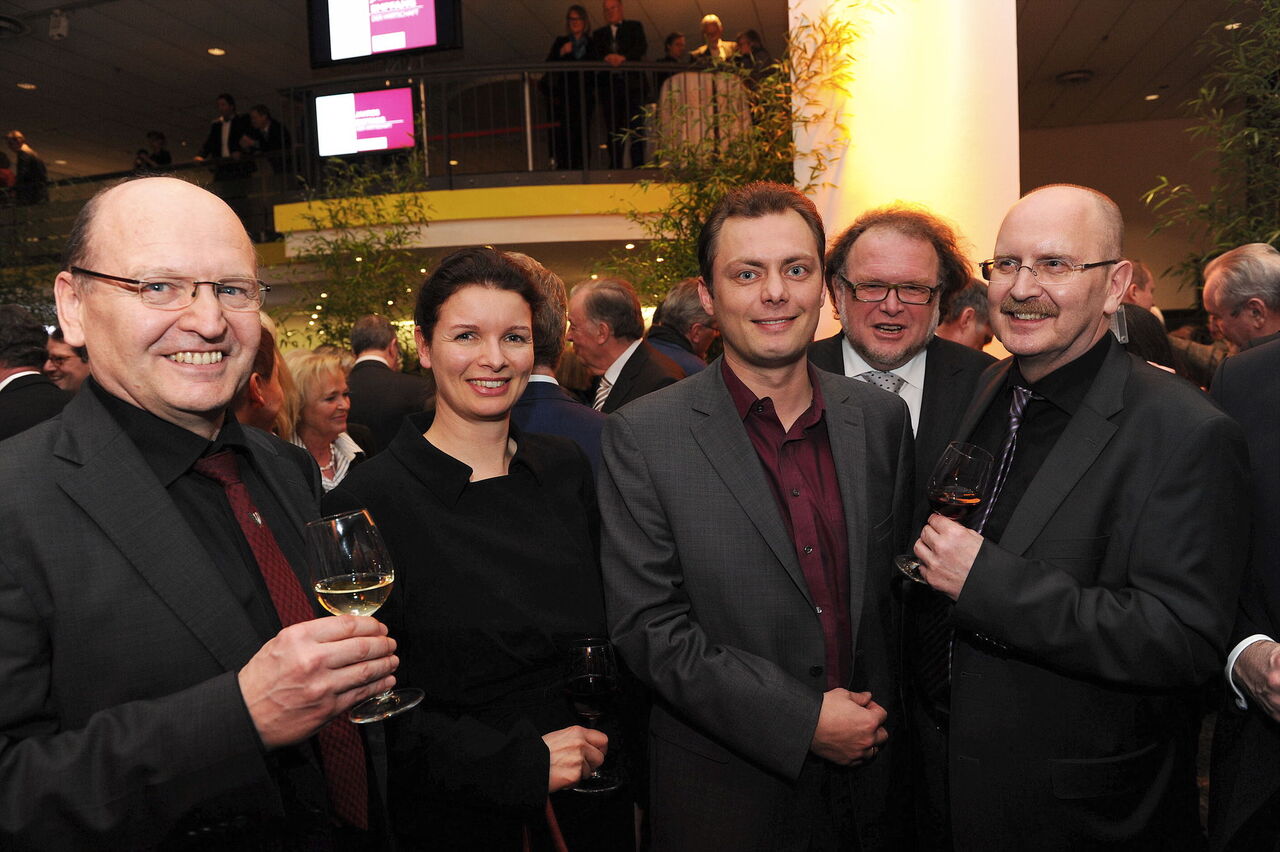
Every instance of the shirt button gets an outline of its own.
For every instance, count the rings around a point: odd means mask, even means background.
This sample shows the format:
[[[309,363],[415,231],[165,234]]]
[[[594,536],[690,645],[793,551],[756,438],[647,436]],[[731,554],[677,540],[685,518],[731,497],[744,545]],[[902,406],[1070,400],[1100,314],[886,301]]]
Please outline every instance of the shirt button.
[[[764,412],[764,408],[763,404],[757,404],[755,407],[755,411],[758,413],[762,413]]]
[[[814,547],[807,545],[803,547],[803,551],[806,555],[812,553]]]
[[[798,489],[793,489],[795,488],[791,489],[791,496],[796,497],[800,496],[800,490]]]
[[[824,670],[822,666],[818,665],[814,665],[809,668],[809,674],[814,677],[818,677],[822,675]]]
[[[815,609],[816,613],[820,615],[824,612],[821,606],[816,606]]]

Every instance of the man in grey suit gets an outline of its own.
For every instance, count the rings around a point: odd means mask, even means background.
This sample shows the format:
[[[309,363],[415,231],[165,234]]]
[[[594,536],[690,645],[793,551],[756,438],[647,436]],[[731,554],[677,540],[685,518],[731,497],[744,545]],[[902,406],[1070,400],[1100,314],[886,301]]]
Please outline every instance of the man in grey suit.
[[[864,212],[832,242],[826,257],[827,289],[841,321],[842,331],[809,347],[809,359],[818,367],[878,385],[901,396],[911,412],[915,441],[914,531],[924,523],[930,511],[924,490],[932,469],[951,440],[983,370],[995,360],[989,355],[935,336],[944,307],[969,284],[970,264],[960,249],[958,233],[944,221],[920,207],[896,204]],[[907,673],[907,706],[913,734],[912,758],[914,826],[922,848],[945,848],[949,843],[946,784],[946,681],[939,674],[946,657],[945,623],[948,607],[945,597],[910,583],[903,596],[904,666]]]
[[[0,848],[106,848],[352,848],[369,838],[371,786],[359,737],[343,716],[353,704],[394,683],[394,643],[372,617],[313,618],[315,606],[297,572],[305,562],[302,524],[318,514],[318,473],[306,454],[226,416],[227,405],[249,371],[260,336],[255,254],[243,227],[225,203],[194,185],[172,178],[144,178],[107,189],[86,203],[68,239],[67,266],[54,283],[59,317],[68,344],[93,350],[94,375],[58,417],[0,446],[0,695]]]
[[[703,305],[721,329],[726,355],[696,375],[614,412],[605,425],[600,492],[606,596],[611,634],[627,663],[655,693],[650,732],[653,848],[668,850],[733,849],[898,849],[902,842],[904,795],[895,795],[895,730],[899,724],[894,611],[889,599],[893,555],[908,531],[911,460],[910,416],[901,400],[872,386],[816,370],[804,358],[824,300],[821,222],[814,205],[791,187],[759,182],[727,195],[710,215],[699,240]]]
[[[1084,187],[1057,185],[1034,190],[1011,208],[998,232],[994,259],[983,263],[994,330],[1013,357],[989,368],[955,436],[987,448],[998,461],[989,492],[966,526],[935,513],[914,545],[926,582],[955,601],[949,732],[951,816],[956,850],[1202,849],[1195,770],[1200,687],[1221,670],[1248,542],[1246,450],[1240,427],[1187,382],[1130,355],[1107,331],[1130,279],[1130,261],[1122,260],[1123,221],[1112,199]]]

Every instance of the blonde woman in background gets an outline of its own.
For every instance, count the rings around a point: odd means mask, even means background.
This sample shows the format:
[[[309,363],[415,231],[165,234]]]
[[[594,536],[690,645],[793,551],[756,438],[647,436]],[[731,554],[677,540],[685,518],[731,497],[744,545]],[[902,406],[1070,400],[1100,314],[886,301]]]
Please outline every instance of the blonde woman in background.
[[[320,469],[324,490],[329,491],[343,479],[351,467],[364,459],[367,451],[347,433],[347,415],[350,408],[347,371],[339,354],[294,350],[284,357],[296,386],[292,442],[308,450]]]

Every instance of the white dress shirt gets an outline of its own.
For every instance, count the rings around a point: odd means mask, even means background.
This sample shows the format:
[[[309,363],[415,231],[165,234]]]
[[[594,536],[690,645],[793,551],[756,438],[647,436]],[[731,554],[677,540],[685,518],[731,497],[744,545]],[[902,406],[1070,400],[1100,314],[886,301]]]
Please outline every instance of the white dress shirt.
[[[927,346],[905,363],[888,372],[904,380],[898,394],[909,407],[913,436],[917,430],[922,402],[926,368]],[[846,376],[855,378],[863,373],[879,369],[867,363],[851,345],[847,336],[841,336],[844,372]]]

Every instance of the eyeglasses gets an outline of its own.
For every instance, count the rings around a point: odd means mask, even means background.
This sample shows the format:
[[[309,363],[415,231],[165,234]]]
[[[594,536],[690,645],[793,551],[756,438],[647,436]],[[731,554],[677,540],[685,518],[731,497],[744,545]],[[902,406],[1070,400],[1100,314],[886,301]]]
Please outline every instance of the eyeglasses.
[[[1001,257],[979,263],[983,279],[992,282],[1006,282],[1016,278],[1020,270],[1024,268],[1028,269],[1037,280],[1053,283],[1061,282],[1073,274],[1093,268],[1119,263],[1120,259],[1078,264],[1072,264],[1069,260],[1060,258],[1048,258],[1034,261],[1031,265],[1023,264],[1013,258]]]
[[[890,291],[896,292],[899,301],[905,304],[918,305],[930,304],[939,287],[929,287],[924,285],[908,283],[900,284],[891,284],[875,282],[852,283],[842,273],[834,273],[835,277],[841,281],[850,290],[858,301],[870,303],[885,301]]]
[[[63,364],[75,357],[79,356],[48,356],[47,361],[51,363],[56,367],[61,368]]]
[[[257,311],[262,304],[270,286],[254,278],[231,277],[213,281],[204,281],[175,277],[161,277],[145,279],[133,279],[96,272],[72,265],[70,272],[104,280],[138,295],[143,304],[161,310],[181,310],[193,304],[200,285],[209,285],[222,309],[239,312]]]

